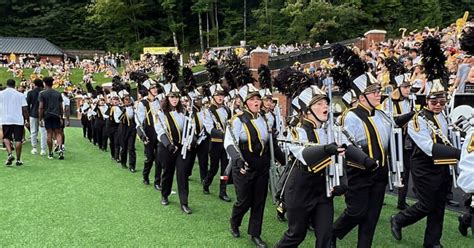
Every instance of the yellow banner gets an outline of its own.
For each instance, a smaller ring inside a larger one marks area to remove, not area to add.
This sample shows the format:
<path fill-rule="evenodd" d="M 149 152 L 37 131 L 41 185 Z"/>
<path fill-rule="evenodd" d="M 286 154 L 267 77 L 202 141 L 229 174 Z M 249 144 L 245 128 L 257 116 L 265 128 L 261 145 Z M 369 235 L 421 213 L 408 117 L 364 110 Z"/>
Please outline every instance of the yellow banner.
<path fill-rule="evenodd" d="M 144 47 L 143 49 L 143 53 L 146 54 L 146 53 L 153 54 L 165 54 L 170 51 L 171 51 L 174 53 L 178 53 L 178 49 L 175 47 Z"/>

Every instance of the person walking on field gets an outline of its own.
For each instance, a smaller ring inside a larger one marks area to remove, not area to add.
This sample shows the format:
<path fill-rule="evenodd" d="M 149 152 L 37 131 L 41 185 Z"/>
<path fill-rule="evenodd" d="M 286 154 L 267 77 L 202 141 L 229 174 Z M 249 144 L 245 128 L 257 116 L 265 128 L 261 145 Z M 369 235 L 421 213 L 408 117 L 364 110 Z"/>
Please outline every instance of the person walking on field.
<path fill-rule="evenodd" d="M 63 160 L 64 158 L 64 151 L 62 148 L 63 140 L 61 128 L 63 124 L 63 109 L 62 104 L 63 100 L 61 94 L 57 91 L 52 88 L 53 82 L 53 78 L 49 77 L 45 77 L 43 80 L 45 85 L 45 90 L 41 91 L 39 95 L 39 114 L 40 126 L 45 127 L 47 131 L 48 157 L 48 159 L 53 159 L 53 143 L 52 141 L 54 137 L 57 142 L 58 147 L 60 147 L 58 159 Z"/>
<path fill-rule="evenodd" d="M 7 88 L 0 92 L 0 123 L 2 123 L 3 141 L 5 144 L 8 155 L 5 165 L 10 167 L 15 159 L 12 153 L 12 142 L 15 141 L 16 161 L 16 165 L 20 166 L 24 164 L 21 160 L 22 143 L 24 132 L 24 126 L 29 127 L 29 118 L 26 99 L 23 94 L 15 90 L 15 82 L 13 79 L 7 80 Z"/>

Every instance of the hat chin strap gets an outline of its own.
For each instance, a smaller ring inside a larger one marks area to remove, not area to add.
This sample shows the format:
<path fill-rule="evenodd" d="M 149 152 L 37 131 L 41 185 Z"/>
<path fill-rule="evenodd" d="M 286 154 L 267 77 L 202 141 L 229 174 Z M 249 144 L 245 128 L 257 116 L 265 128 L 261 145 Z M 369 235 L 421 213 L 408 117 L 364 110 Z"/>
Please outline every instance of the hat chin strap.
<path fill-rule="evenodd" d="M 366 100 L 368 104 L 372 109 L 376 109 L 374 105 L 373 107 L 373 103 L 372 105 L 371 103 L 367 97 L 366 93 L 365 95 L 364 93 L 363 95 Z"/>
<path fill-rule="evenodd" d="M 320 120 L 311 108 L 310 108 L 309 112 L 310 110 L 310 112 L 317 121 L 322 125 L 323 123 L 324 122 Z"/>

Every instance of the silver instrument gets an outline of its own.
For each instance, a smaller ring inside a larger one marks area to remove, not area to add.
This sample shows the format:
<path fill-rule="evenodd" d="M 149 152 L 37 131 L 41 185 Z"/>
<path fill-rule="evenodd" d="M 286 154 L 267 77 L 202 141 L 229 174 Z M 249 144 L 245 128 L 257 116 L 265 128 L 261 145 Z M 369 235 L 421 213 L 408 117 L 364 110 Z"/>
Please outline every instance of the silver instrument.
<path fill-rule="evenodd" d="M 434 135 L 440 138 L 444 145 L 454 147 L 452 143 L 448 137 L 444 135 L 441 129 L 440 129 L 430 120 L 423 114 L 418 115 L 423 118 L 427 124 L 428 128 L 432 131 Z M 453 182 L 453 186 L 454 188 L 458 188 L 457 181 L 457 176 L 456 171 L 454 165 L 449 165 L 450 170 L 450 174 L 452 177 Z"/>
<path fill-rule="evenodd" d="M 388 177 L 389 183 L 389 190 L 392 192 L 394 187 L 399 188 L 403 187 L 403 185 L 401 173 L 403 173 L 403 148 L 402 129 L 397 127 L 394 120 L 393 111 L 393 103 L 391 95 L 393 88 L 389 86 L 386 87 L 386 92 L 388 96 L 387 100 L 388 102 L 388 115 L 391 128 L 390 135 L 390 144 L 389 142 L 390 150 L 390 164 L 388 172 L 389 173 Z"/>
<path fill-rule="evenodd" d="M 181 142 L 182 146 L 181 153 L 183 159 L 186 159 L 187 153 L 187 151 L 191 149 L 191 146 L 194 135 L 196 128 L 196 124 L 193 117 L 193 112 L 194 108 L 193 103 L 194 105 L 194 99 L 191 99 L 190 106 L 190 111 L 188 111 L 188 116 L 185 117 L 185 122 L 183 130 L 183 134 Z"/>
<path fill-rule="evenodd" d="M 332 155 L 331 158 L 331 164 L 326 167 L 326 193 L 327 197 L 332 197 L 332 192 L 335 187 L 340 185 L 340 178 L 343 173 L 343 157 L 340 155 Z M 334 129 L 333 131 L 334 123 L 334 113 L 333 104 L 329 102 L 329 124 L 326 129 L 328 137 L 328 143 L 336 142 L 336 138 L 334 135 Z M 332 77 L 329 77 L 324 80 L 324 84 L 328 91 L 328 98 L 332 100 L 332 93 L 333 81 Z M 338 133 L 338 145 L 341 145 L 342 141 L 342 130 L 339 125 L 337 129 Z"/>
<path fill-rule="evenodd" d="M 276 166 L 275 162 L 274 149 L 273 139 L 272 124 L 268 123 L 268 119 L 266 117 L 264 113 L 263 112 L 262 116 L 267 126 L 269 138 L 270 159 L 270 170 L 269 168 L 270 183 L 269 185 L 272 197 L 273 204 L 274 203 L 276 203 L 276 195 L 278 190 L 277 187 L 278 178 Z"/>

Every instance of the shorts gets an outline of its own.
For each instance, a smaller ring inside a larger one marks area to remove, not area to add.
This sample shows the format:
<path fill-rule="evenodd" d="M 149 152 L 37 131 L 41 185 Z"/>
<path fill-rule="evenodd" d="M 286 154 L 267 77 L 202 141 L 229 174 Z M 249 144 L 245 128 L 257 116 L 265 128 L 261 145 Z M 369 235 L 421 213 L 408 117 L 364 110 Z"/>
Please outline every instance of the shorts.
<path fill-rule="evenodd" d="M 3 137 L 6 139 L 13 140 L 17 142 L 22 142 L 24 133 L 24 126 L 22 125 L 3 125 L 2 127 L 3 133 Z"/>
<path fill-rule="evenodd" d="M 55 116 L 50 116 L 44 119 L 44 123 L 45 129 L 60 129 L 61 127 L 61 122 L 59 117 Z"/>

